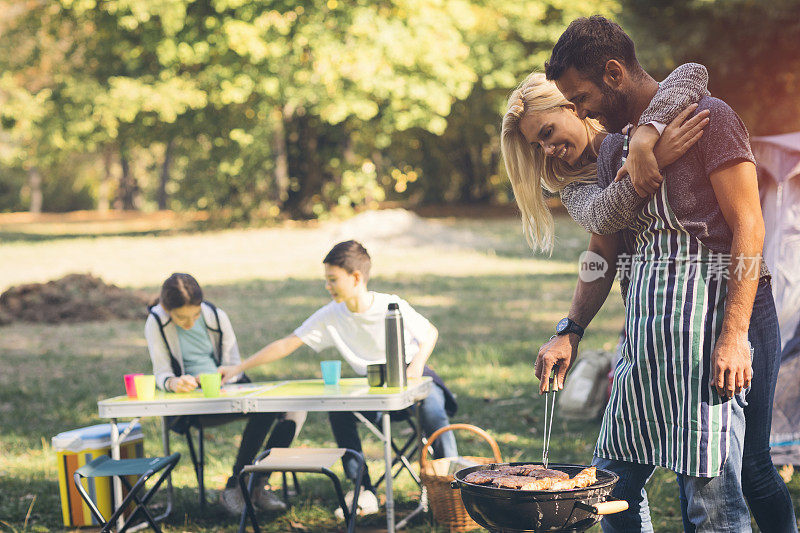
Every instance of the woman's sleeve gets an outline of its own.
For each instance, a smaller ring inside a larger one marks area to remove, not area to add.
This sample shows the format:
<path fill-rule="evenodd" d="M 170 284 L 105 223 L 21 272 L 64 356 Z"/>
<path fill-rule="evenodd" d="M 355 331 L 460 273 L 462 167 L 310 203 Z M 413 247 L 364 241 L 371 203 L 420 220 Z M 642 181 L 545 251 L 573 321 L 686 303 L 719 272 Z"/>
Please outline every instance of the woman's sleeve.
<path fill-rule="evenodd" d="M 699 101 L 702 97 L 710 94 L 707 89 L 708 81 L 708 72 L 704 66 L 696 63 L 686 63 L 676 68 L 665 80 L 661 82 L 657 91 L 650 104 L 640 118 L 638 125 L 656 122 L 667 124 L 673 120 L 680 112 L 688 106 Z"/>
<path fill-rule="evenodd" d="M 170 360 L 168 350 L 160 333 L 159 326 L 156 322 L 156 318 L 152 314 L 147 317 L 144 331 L 149 353 L 153 367 L 153 373 L 155 377 L 156 384 L 161 390 L 166 390 L 165 383 L 168 378 L 175 377 Z"/>
<path fill-rule="evenodd" d="M 616 182 L 612 181 L 608 187 L 603 188 L 596 182 L 572 182 L 561 191 L 561 200 L 571 217 L 581 226 L 589 232 L 602 235 L 612 234 L 631 225 L 641 208 L 647 200 L 638 195 L 632 185 L 628 175 L 623 180 Z"/>

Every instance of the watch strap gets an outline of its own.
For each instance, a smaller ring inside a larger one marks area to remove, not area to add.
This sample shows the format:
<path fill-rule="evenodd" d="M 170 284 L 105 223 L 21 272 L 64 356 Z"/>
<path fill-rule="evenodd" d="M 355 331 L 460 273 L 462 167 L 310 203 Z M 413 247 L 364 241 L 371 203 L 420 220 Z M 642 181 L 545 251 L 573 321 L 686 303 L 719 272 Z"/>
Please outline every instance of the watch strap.
<path fill-rule="evenodd" d="M 580 337 L 581 339 L 584 334 L 585 329 L 573 320 L 567 318 L 562 320 L 559 324 L 565 320 L 566 320 L 566 326 L 559 330 L 557 330 L 557 335 L 565 335 L 570 333 L 574 333 Z"/>

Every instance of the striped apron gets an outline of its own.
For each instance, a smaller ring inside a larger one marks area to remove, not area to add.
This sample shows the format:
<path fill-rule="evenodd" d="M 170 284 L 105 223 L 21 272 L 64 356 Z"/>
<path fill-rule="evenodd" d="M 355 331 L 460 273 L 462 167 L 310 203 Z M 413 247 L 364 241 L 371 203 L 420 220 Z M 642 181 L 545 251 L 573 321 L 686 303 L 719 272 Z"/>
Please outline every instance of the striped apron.
<path fill-rule="evenodd" d="M 635 234 L 634 255 L 631 262 L 629 287 L 626 299 L 626 336 L 622 358 L 616 367 L 610 399 L 605 411 L 595 454 L 600 457 L 665 467 L 681 474 L 702 477 L 719 476 L 728 454 L 731 405 L 711 387 L 712 356 L 716 340 L 721 332 L 726 292 L 726 280 L 720 274 L 714 254 L 684 229 L 672 211 L 667 200 L 666 186 L 662 186 L 640 213 L 632 228 Z"/>

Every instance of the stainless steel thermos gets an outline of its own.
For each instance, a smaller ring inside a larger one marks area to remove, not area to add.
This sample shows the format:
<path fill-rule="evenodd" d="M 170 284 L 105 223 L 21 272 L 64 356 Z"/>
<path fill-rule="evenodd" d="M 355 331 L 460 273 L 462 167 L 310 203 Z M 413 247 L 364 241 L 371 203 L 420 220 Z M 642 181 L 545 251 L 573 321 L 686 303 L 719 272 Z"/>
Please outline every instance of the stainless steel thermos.
<path fill-rule="evenodd" d="M 407 379 L 405 359 L 405 348 L 403 319 L 397 303 L 389 303 L 385 319 L 386 347 L 386 385 L 389 387 L 407 387 Z"/>

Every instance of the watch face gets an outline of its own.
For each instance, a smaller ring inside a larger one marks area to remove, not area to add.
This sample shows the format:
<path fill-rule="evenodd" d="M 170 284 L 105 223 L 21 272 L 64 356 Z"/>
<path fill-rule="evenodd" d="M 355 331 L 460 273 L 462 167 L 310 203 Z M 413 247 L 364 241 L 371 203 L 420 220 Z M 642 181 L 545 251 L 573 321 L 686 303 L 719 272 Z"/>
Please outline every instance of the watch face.
<path fill-rule="evenodd" d="M 556 327 L 556 331 L 559 333 L 563 331 L 569 325 L 569 321 L 568 318 L 562 318 L 558 323 Z"/>

